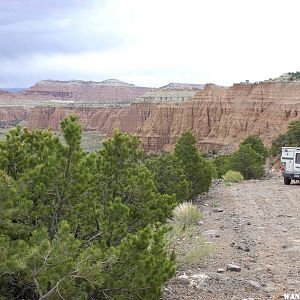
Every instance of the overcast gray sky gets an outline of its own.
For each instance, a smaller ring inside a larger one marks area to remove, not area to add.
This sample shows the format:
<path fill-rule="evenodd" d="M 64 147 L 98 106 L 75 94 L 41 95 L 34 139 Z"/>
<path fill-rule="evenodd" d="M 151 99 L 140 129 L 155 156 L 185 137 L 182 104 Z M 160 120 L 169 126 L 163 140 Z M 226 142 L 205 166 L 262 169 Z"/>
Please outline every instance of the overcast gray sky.
<path fill-rule="evenodd" d="M 300 70 L 300 51 L 299 24 L 300 0 L 294 0 L 116 0 L 0 0 L 0 87 L 27 87 L 42 79 L 56 79 L 63 80 L 78 79 L 99 81 L 109 78 L 115 78 L 142 86 L 161 86 L 171 82 L 207 83 L 211 82 L 223 85 L 228 85 L 245 80 L 256 81 L 278 76 L 284 72 Z"/>

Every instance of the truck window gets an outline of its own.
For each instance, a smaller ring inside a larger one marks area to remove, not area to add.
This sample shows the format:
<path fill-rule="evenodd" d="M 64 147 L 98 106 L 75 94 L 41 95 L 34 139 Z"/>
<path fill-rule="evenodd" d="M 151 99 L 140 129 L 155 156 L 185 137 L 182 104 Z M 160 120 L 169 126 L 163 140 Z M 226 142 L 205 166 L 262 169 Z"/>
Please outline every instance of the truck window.
<path fill-rule="evenodd" d="M 296 153 L 295 163 L 298 164 L 300 164 L 300 153 Z"/>

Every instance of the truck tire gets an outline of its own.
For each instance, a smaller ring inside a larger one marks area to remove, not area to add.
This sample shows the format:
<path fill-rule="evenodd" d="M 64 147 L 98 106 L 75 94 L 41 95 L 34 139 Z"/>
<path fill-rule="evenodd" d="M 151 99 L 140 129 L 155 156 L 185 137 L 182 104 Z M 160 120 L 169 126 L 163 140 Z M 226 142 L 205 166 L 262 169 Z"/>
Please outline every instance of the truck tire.
<path fill-rule="evenodd" d="M 287 177 L 284 177 L 284 184 L 286 185 L 290 185 L 291 181 L 291 179 Z"/>

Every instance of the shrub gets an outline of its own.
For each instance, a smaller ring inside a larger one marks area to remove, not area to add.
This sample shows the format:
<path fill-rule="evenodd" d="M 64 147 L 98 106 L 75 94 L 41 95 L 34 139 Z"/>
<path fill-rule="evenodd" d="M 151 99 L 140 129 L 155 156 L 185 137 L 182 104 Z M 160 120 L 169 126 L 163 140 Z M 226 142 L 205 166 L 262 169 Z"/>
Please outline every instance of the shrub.
<path fill-rule="evenodd" d="M 222 178 L 229 171 L 235 171 L 240 172 L 244 179 L 261 178 L 264 174 L 264 164 L 266 159 L 268 155 L 268 151 L 260 138 L 254 135 L 248 137 L 241 143 L 238 151 L 231 155 L 218 156 L 214 159 L 214 163 L 216 166 L 219 178 Z"/>
<path fill-rule="evenodd" d="M 292 121 L 288 126 L 288 131 L 284 134 L 280 134 L 273 140 L 272 145 L 270 151 L 271 155 L 275 157 L 281 153 L 281 148 L 285 146 L 300 146 L 300 121 Z"/>
<path fill-rule="evenodd" d="M 183 168 L 182 163 L 174 154 L 168 154 L 168 155 L 150 158 L 145 161 L 145 164 L 152 173 L 156 187 L 161 194 L 166 194 L 171 195 L 175 194 L 178 203 L 188 200 L 191 194 L 191 184 L 186 175 Z"/>
<path fill-rule="evenodd" d="M 286 136 L 287 142 L 289 146 L 300 146 L 300 121 L 293 121 L 289 124 L 288 128 L 288 132 L 287 130 Z"/>
<path fill-rule="evenodd" d="M 97 187 L 95 191 L 104 205 L 105 210 L 112 199 L 121 198 L 121 204 L 129 208 L 129 216 L 124 224 L 116 219 L 117 223 L 121 223 L 129 227 L 131 232 L 140 229 L 150 223 L 160 222 L 164 223 L 171 215 L 173 208 L 177 205 L 175 197 L 166 194 L 161 195 L 157 192 L 150 172 L 145 165 L 140 163 L 142 152 L 138 138 L 121 132 L 116 129 L 112 138 L 103 142 L 103 146 L 99 154 L 97 162 L 98 174 L 94 177 L 97 182 Z M 109 216 L 108 211 L 102 210 L 108 216 L 108 220 L 112 220 Z M 109 229 L 113 227 L 109 223 L 104 226 Z M 108 235 L 111 236 L 111 231 Z"/>
<path fill-rule="evenodd" d="M 261 178 L 264 174 L 264 164 L 261 158 L 261 155 L 256 152 L 250 145 L 246 144 L 247 145 L 241 145 L 239 149 L 234 155 L 232 162 L 232 169 L 241 173 L 246 180 L 251 179 L 256 179 Z"/>
<path fill-rule="evenodd" d="M 195 224 L 203 218 L 202 214 L 196 205 L 195 205 L 190 202 L 186 202 L 179 204 L 173 211 L 173 221 L 177 224 L 185 226 L 189 226 L 190 225 Z"/>
<path fill-rule="evenodd" d="M 227 182 L 239 182 L 244 180 L 243 176 L 238 172 L 230 170 L 230 171 L 227 172 L 223 177 L 224 181 Z"/>
<path fill-rule="evenodd" d="M 0 144 L 0 293 L 6 299 L 136 299 L 159 299 L 162 293 L 162 285 L 175 273 L 175 256 L 166 252 L 164 222 L 170 217 L 176 202 L 175 197 L 158 193 L 149 170 L 141 162 L 142 151 L 139 140 L 132 136 L 116 131 L 111 139 L 104 141 L 101 151 L 94 153 L 85 153 L 81 147 L 81 130 L 76 117 L 72 116 L 61 122 L 65 143 L 61 143 L 50 131 L 34 131 L 18 128 L 12 130 Z"/>
<path fill-rule="evenodd" d="M 100 299 L 161 299 L 161 295 L 162 287 L 166 280 L 172 277 L 175 272 L 175 254 L 173 250 L 169 251 L 171 252 L 168 256 L 165 239 L 165 229 L 161 228 L 153 230 L 149 225 L 135 235 L 129 234 L 124 238 L 119 246 L 113 250 L 117 258 L 107 262 L 107 264 L 110 274 L 108 285 L 110 288 L 105 291 Z M 170 256 L 170 261 L 164 258 Z"/>
<path fill-rule="evenodd" d="M 179 138 L 175 146 L 175 156 L 182 162 L 185 173 L 187 177 L 191 183 L 191 196 L 194 197 L 200 193 L 207 192 L 211 184 L 212 178 L 212 171 L 207 161 L 202 156 L 198 150 L 196 146 L 196 140 L 191 131 L 187 131 Z"/>
<path fill-rule="evenodd" d="M 260 137 L 259 137 L 255 135 L 249 135 L 240 145 L 240 146 L 247 145 L 251 146 L 252 149 L 257 153 L 261 155 L 261 158 L 264 162 L 268 155 L 268 151 L 266 147 L 264 145 Z"/>
<path fill-rule="evenodd" d="M 287 143 L 286 139 L 286 135 L 284 134 L 280 134 L 272 141 L 272 145 L 270 151 L 270 155 L 274 157 L 275 157 L 281 154 L 281 150 Z"/>
<path fill-rule="evenodd" d="M 227 173 L 231 168 L 232 160 L 232 155 L 221 155 L 213 159 L 214 164 L 216 167 L 217 174 L 218 178 L 223 178 L 221 177 Z"/>
<path fill-rule="evenodd" d="M 214 179 L 218 178 L 218 173 L 216 165 L 213 160 L 208 160 L 207 162 L 211 171 L 212 179 Z"/>

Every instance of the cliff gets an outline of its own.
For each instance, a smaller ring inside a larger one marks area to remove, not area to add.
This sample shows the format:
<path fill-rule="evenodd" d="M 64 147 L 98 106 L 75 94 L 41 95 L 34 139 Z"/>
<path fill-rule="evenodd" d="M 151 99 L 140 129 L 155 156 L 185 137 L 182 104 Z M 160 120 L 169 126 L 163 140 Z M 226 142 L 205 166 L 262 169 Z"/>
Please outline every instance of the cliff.
<path fill-rule="evenodd" d="M 133 103 L 175 103 L 177 104 L 185 102 L 194 96 L 200 90 L 204 89 L 205 85 L 203 84 L 198 84 L 176 83 L 171 83 L 167 85 L 156 89 L 148 91 L 137 98 Z"/>
<path fill-rule="evenodd" d="M 28 118 L 29 112 L 29 110 L 25 108 L 19 107 L 14 107 L 13 109 L 10 107 L 0 107 L 0 128 L 4 128 L 14 126 Z"/>
<path fill-rule="evenodd" d="M 93 102 L 111 104 L 117 103 L 118 104 L 129 104 L 130 102 L 150 89 L 149 88 L 139 87 L 115 79 L 111 79 L 100 82 L 84 81 L 57 81 L 47 80 L 39 82 L 23 93 L 30 98 L 48 100 L 73 100 L 85 103 L 86 102 Z"/>
<path fill-rule="evenodd" d="M 150 152 L 165 151 L 172 149 L 176 140 L 181 133 L 190 129 L 194 132 L 199 142 L 199 147 L 204 151 L 220 149 L 227 145 L 236 145 L 249 134 L 259 134 L 268 146 L 277 134 L 284 131 L 291 120 L 300 120 L 300 82 L 264 82 L 256 84 L 235 84 L 231 87 L 221 87 L 210 84 L 201 90 L 197 90 L 191 98 L 181 103 L 170 101 L 147 101 L 147 97 L 138 103 L 132 103 L 129 107 L 104 108 L 34 108 L 29 116 L 29 124 L 31 128 L 42 128 L 51 127 L 55 129 L 59 129 L 59 122 L 67 115 L 74 113 L 78 115 L 86 130 L 96 130 L 108 136 L 115 127 L 127 132 L 132 132 L 141 138 L 145 150 Z"/>
<path fill-rule="evenodd" d="M 37 83 L 30 88 L 18 93 L 0 93 L 0 107 L 9 104 L 12 106 L 23 106 L 27 107 L 44 106 L 60 106 L 73 104 L 73 106 L 112 106 L 129 105 L 134 100 L 146 92 L 151 90 L 151 88 L 141 87 L 130 84 L 114 79 L 109 79 L 101 82 L 85 81 L 74 80 L 72 81 L 66 81 L 44 80 Z"/>

